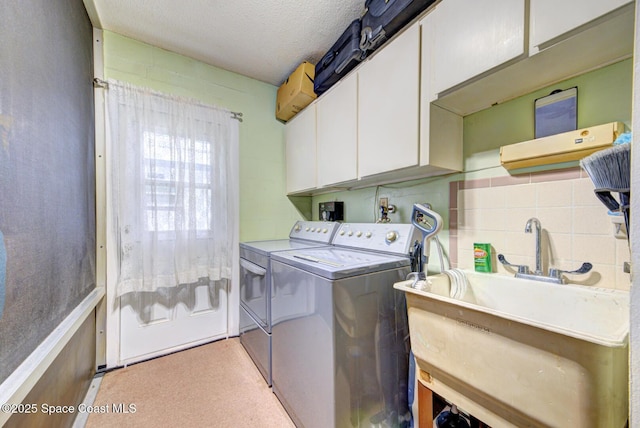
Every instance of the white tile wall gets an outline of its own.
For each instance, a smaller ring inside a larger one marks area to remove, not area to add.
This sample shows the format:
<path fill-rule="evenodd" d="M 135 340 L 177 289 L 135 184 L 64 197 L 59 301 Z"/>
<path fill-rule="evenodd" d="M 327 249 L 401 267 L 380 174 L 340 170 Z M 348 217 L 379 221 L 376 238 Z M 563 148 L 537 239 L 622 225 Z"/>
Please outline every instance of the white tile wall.
<path fill-rule="evenodd" d="M 592 181 L 576 168 L 564 172 L 548 174 L 546 182 L 544 174 L 536 176 L 532 175 L 528 183 L 522 184 L 522 177 L 513 180 L 513 185 L 508 184 L 509 178 L 484 180 L 473 183 L 461 182 L 456 201 L 451 201 L 451 210 L 457 212 L 457 229 L 451 229 L 451 246 L 457 246 L 457 267 L 473 269 L 473 242 L 491 242 L 494 252 L 494 271 L 509 274 L 514 273 L 497 262 L 497 253 L 503 254 L 513 264 L 526 264 L 533 268 L 535 264 L 535 236 L 524 232 L 525 224 L 530 217 L 538 217 L 543 229 L 543 266 L 546 270 L 550 266 L 568 270 L 578 269 L 584 261 L 595 265 L 591 273 L 584 275 L 568 275 L 569 282 L 615 289 L 630 290 L 630 276 L 622 271 L 623 262 L 631 260 L 627 240 L 616 239 L 613 234 L 614 229 L 606 209 L 594 195 Z"/>

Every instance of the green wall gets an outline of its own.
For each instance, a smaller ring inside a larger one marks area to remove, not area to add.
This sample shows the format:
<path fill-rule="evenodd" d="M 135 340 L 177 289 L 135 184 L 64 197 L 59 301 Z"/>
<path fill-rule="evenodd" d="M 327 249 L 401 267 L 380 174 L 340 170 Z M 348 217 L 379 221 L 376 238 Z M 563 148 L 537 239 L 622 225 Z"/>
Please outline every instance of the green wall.
<path fill-rule="evenodd" d="M 110 32 L 104 31 L 105 76 L 169 93 L 197 98 L 206 102 L 244 113 L 244 121 L 240 127 L 240 237 L 241 241 L 278 238 L 287 234 L 292 223 L 302 217 L 293 202 L 306 212 L 305 200 L 310 201 L 313 219 L 318 219 L 318 202 L 338 200 L 345 202 L 345 220 L 352 222 L 373 222 L 377 218 L 376 201 L 381 196 L 389 197 L 391 203 L 398 207 L 398 213 L 391 216 L 394 222 L 409 222 L 411 205 L 416 201 L 429 202 L 446 218 L 449 204 L 449 182 L 453 181 L 508 174 L 499 164 L 499 147 L 503 145 L 533 139 L 533 99 L 549 94 L 554 89 L 578 86 L 578 128 L 621 120 L 629 127 L 631 118 L 632 60 L 627 60 L 599 69 L 476 113 L 464 118 L 464 144 L 465 172 L 441 177 L 320 195 L 309 198 L 286 198 L 283 125 L 274 118 L 274 109 L 277 87 L 211 66 L 195 60 Z"/>
<path fill-rule="evenodd" d="M 319 195 L 312 198 L 313 219 L 318 219 L 318 203 L 328 201 L 345 201 L 345 220 L 351 222 L 372 222 L 377 218 L 376 201 L 379 197 L 389 197 L 389 203 L 398 206 L 398 213 L 390 216 L 393 222 L 410 222 L 411 206 L 416 202 L 429 202 L 447 220 L 449 204 L 449 182 L 460 180 L 507 175 L 508 173 L 499 163 L 499 148 L 503 145 L 534 139 L 534 113 L 533 104 L 535 99 L 548 94 L 553 90 L 578 86 L 578 127 L 581 128 L 616 121 L 624 122 L 629 128 L 631 123 L 631 103 L 633 66 L 632 60 L 628 59 L 562 82 L 470 115 L 463 118 L 465 172 L 446 176 L 414 181 Z"/>
<path fill-rule="evenodd" d="M 190 58 L 143 43 L 108 31 L 103 32 L 105 77 L 115 79 L 150 88 L 167 93 L 199 99 L 204 102 L 243 113 L 243 121 L 240 125 L 240 241 L 280 238 L 288 235 L 291 225 L 301 216 L 285 194 L 284 135 L 284 125 L 276 120 L 274 114 L 277 87 L 244 76 L 211 66 Z"/>
<path fill-rule="evenodd" d="M 501 146 L 534 139 L 534 100 L 549 94 L 553 90 L 578 86 L 578 129 L 616 121 L 623 121 L 629 128 L 631 119 L 632 69 L 632 60 L 628 59 L 539 90 L 529 94 L 465 117 L 464 122 L 464 147 L 465 171 L 480 169 L 489 165 L 499 165 L 495 153 Z M 486 151 L 491 153 L 486 164 Z"/>

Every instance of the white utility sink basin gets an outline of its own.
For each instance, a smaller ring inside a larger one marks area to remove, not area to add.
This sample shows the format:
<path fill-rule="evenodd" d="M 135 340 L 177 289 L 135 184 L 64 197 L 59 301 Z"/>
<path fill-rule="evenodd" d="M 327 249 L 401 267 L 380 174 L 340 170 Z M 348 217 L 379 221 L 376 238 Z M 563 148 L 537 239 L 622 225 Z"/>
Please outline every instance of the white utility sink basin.
<path fill-rule="evenodd" d="M 421 379 L 426 386 L 470 412 L 492 426 L 623 427 L 628 419 L 628 361 L 629 293 L 585 286 L 552 284 L 502 275 L 464 271 L 469 283 L 466 293 L 459 299 L 449 298 L 449 276 L 441 274 L 429 276 L 424 290 L 412 288 L 409 280 L 393 285 L 406 293 L 412 349 L 422 373 Z"/>

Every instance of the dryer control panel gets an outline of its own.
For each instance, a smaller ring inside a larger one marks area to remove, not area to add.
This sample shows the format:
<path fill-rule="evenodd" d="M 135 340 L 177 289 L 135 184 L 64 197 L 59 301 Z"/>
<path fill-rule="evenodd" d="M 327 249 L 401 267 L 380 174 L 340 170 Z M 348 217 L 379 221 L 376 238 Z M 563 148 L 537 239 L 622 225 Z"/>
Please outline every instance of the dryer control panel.
<path fill-rule="evenodd" d="M 310 221 L 297 221 L 292 228 L 289 235 L 290 239 L 300 239 L 329 244 L 336 230 L 340 224 L 336 222 Z"/>
<path fill-rule="evenodd" d="M 407 255 L 416 241 L 420 242 L 421 238 L 421 233 L 411 224 L 377 223 L 343 223 L 339 227 L 333 239 L 332 244 L 336 246 L 389 253 L 400 255 Z"/>

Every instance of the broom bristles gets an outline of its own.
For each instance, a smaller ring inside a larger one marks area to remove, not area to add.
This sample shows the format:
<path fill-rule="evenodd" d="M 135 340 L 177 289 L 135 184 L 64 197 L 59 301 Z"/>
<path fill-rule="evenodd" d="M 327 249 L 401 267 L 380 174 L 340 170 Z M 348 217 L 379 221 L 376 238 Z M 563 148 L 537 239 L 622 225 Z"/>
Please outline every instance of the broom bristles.
<path fill-rule="evenodd" d="M 589 175 L 596 188 L 605 188 L 614 190 L 623 189 L 629 189 L 630 185 L 630 144 L 620 144 L 607 149 L 596 152 L 580 161 L 580 165 Z"/>

